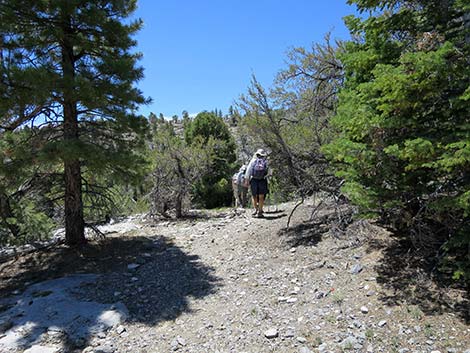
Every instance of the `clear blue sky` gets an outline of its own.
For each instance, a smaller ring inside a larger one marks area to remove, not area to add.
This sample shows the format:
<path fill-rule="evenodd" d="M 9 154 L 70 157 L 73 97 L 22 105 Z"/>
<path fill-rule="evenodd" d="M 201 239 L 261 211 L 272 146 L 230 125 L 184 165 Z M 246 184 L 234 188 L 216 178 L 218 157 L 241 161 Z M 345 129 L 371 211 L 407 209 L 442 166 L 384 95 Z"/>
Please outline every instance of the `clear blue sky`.
<path fill-rule="evenodd" d="M 145 94 L 153 99 L 153 103 L 141 109 L 142 114 L 147 115 L 152 112 L 170 117 L 175 114 L 181 116 L 183 109 L 193 114 L 206 110 L 220 109 L 225 113 L 237 98 L 248 89 L 252 72 L 263 85 L 270 86 L 277 72 L 285 67 L 286 53 L 290 47 L 310 47 L 312 43 L 321 42 L 326 32 L 331 31 L 333 38 L 349 38 L 342 17 L 355 12 L 355 8 L 346 4 L 346 0 L 182 0 L 139 0 L 136 15 L 144 20 L 144 27 L 136 37 L 138 44 L 137 50 L 143 52 L 144 58 L 140 63 L 145 69 L 145 78 L 137 85 Z"/>

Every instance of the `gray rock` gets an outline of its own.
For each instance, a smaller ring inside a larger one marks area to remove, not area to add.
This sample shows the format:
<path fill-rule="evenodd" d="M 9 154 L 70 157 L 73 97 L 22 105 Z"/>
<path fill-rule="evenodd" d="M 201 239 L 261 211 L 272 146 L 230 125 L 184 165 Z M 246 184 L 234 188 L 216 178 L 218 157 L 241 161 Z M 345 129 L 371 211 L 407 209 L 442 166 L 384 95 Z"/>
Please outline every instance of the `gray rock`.
<path fill-rule="evenodd" d="M 342 341 L 341 341 L 340 345 L 342 349 L 350 349 L 354 347 L 358 344 L 357 338 L 353 336 L 349 336 Z"/>
<path fill-rule="evenodd" d="M 369 310 L 366 306 L 362 306 L 360 309 L 361 312 L 365 314 L 369 312 Z"/>
<path fill-rule="evenodd" d="M 289 338 L 291 338 L 295 336 L 295 334 L 293 330 L 290 329 L 286 331 L 284 335 L 284 337 Z"/>
<path fill-rule="evenodd" d="M 115 348 L 110 345 L 100 345 L 94 349 L 94 353 L 113 353 L 117 350 Z"/>
<path fill-rule="evenodd" d="M 126 328 L 124 326 L 120 325 L 116 328 L 117 335 L 118 333 L 119 335 L 126 331 Z"/>
<path fill-rule="evenodd" d="M 179 348 L 179 343 L 177 339 L 175 337 L 175 340 L 174 338 L 170 344 L 171 349 L 174 351 L 178 350 Z"/>
<path fill-rule="evenodd" d="M 310 349 L 304 346 L 305 347 L 301 347 L 299 350 L 299 353 L 313 353 Z"/>
<path fill-rule="evenodd" d="M 59 352 L 60 349 L 58 347 L 44 346 L 39 345 L 35 345 L 24 351 L 24 353 L 54 353 Z"/>
<path fill-rule="evenodd" d="M 358 263 L 359 264 L 356 264 L 351 268 L 350 273 L 354 274 L 358 274 L 363 271 L 363 267 L 362 265 Z"/>
<path fill-rule="evenodd" d="M 381 327 L 385 326 L 387 323 L 387 321 L 385 320 L 381 320 L 380 322 L 379 320 L 378 326 Z"/>
<path fill-rule="evenodd" d="M 184 346 L 186 346 L 186 342 L 184 338 L 180 337 L 177 337 L 177 341 L 179 345 Z"/>
<path fill-rule="evenodd" d="M 132 263 L 130 264 L 128 264 L 127 267 L 129 270 L 134 270 L 138 268 L 139 266 L 140 268 L 140 264 Z"/>
<path fill-rule="evenodd" d="M 275 328 L 271 328 L 264 332 L 264 336 L 269 339 L 275 338 L 278 337 L 278 330 Z"/>

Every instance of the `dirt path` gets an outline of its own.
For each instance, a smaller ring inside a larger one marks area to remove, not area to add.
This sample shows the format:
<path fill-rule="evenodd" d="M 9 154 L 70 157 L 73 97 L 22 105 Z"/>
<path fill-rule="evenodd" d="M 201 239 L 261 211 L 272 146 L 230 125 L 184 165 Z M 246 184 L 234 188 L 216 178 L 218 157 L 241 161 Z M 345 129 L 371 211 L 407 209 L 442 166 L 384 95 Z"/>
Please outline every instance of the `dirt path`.
<path fill-rule="evenodd" d="M 121 251 L 102 258 L 91 269 L 109 270 L 92 285 L 83 286 L 77 294 L 81 299 L 106 303 L 124 303 L 130 313 L 127 321 L 99 335 L 91 335 L 83 342 L 72 342 L 64 351 L 75 345 L 83 345 L 77 352 L 302 352 L 413 352 L 470 353 L 470 328 L 468 324 L 468 293 L 438 289 L 419 268 L 411 266 L 411 259 L 403 257 L 391 261 L 400 249 L 382 228 L 362 222 L 355 223 L 342 237 L 335 237 L 328 233 L 318 234 L 318 229 L 307 223 L 313 206 L 307 203 L 296 212 L 290 230 L 284 230 L 292 204 L 286 204 L 266 215 L 266 219 L 255 219 L 247 212 L 230 210 L 180 222 L 162 221 L 157 223 L 145 222 L 124 234 L 108 235 L 120 242 Z M 56 339 L 45 337 L 44 341 L 60 350 Z"/>

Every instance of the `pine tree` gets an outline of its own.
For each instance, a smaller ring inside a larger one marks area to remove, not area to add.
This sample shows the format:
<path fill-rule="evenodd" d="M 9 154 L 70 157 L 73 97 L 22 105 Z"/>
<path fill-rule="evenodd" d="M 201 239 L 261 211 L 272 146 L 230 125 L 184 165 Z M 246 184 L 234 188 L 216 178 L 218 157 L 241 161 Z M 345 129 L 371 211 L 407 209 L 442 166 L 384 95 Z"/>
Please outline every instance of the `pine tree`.
<path fill-rule="evenodd" d="M 83 194 L 86 176 L 101 170 L 118 174 L 132 169 L 133 162 L 140 160 L 133 155 L 132 147 L 137 141 L 136 137 L 143 131 L 144 120 L 133 113 L 139 105 L 147 101 L 133 84 L 143 77 L 143 69 L 136 66 L 141 54 L 131 51 L 136 43 L 131 37 L 141 26 L 141 21 L 126 20 L 136 8 L 136 1 L 106 0 L 102 1 L 68 0 L 53 1 L 19 0 L 10 0 L 0 2 L 0 28 L 2 71 L 0 115 L 3 131 L 17 129 L 26 123 L 35 124 L 47 123 L 49 128 L 57 132 L 44 141 L 40 151 L 41 158 L 35 162 L 56 161 L 62 165 L 63 175 L 66 240 L 69 245 L 77 245 L 84 242 Z"/>

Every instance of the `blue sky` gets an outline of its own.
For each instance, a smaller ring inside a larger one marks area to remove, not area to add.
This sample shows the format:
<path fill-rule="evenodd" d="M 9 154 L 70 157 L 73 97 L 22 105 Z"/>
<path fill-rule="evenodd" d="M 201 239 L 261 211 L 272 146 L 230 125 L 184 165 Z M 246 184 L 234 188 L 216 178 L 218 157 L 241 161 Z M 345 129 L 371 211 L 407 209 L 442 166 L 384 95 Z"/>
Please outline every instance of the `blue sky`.
<path fill-rule="evenodd" d="M 194 115 L 205 110 L 221 109 L 225 114 L 237 98 L 247 90 L 253 72 L 263 85 L 269 86 L 279 70 L 286 67 L 286 52 L 293 47 L 310 47 L 312 43 L 321 42 L 326 32 L 331 31 L 333 38 L 349 38 L 342 17 L 355 12 L 355 8 L 346 4 L 346 0 L 182 0 L 178 1 L 148 0 L 139 0 L 136 16 L 144 20 L 144 27 L 135 38 L 138 42 L 137 50 L 143 53 L 144 57 L 140 63 L 145 69 L 145 77 L 138 85 L 145 95 L 153 98 L 153 104 L 141 108 L 141 114 L 147 115 L 152 112 L 170 117 L 175 114 L 181 116 L 183 109 Z"/>

